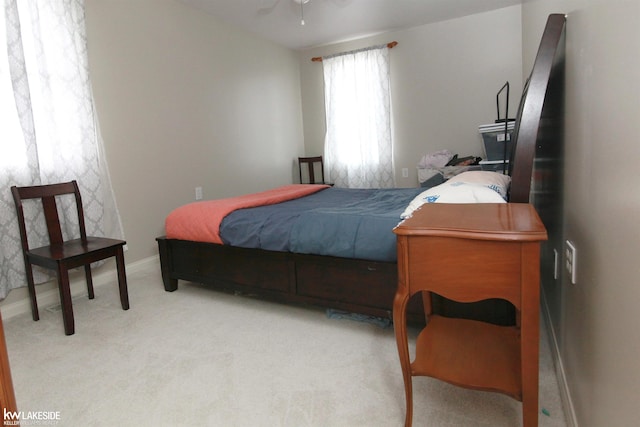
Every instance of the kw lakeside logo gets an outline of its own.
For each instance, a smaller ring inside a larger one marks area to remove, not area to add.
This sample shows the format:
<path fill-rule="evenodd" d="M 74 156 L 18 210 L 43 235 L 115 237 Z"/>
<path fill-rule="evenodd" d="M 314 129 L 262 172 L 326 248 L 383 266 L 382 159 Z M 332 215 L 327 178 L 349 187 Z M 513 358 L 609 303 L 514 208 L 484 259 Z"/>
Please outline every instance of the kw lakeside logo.
<path fill-rule="evenodd" d="M 3 407 L 3 426 L 33 426 L 56 425 L 61 419 L 60 411 L 10 411 Z"/>

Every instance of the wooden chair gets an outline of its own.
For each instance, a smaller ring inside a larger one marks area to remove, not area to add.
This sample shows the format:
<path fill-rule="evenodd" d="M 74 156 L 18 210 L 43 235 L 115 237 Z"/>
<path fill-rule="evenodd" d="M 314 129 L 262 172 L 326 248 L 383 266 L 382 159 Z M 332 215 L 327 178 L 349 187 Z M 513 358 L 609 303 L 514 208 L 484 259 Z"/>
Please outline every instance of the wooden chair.
<path fill-rule="evenodd" d="M 24 187 L 11 186 L 17 213 L 29 292 L 31 301 L 33 321 L 39 320 L 32 266 L 36 265 L 56 271 L 60 295 L 65 333 L 67 335 L 74 335 L 74 322 L 68 270 L 84 266 L 89 299 L 94 299 L 94 294 L 90 264 L 111 257 L 116 257 L 120 297 L 123 310 L 129 310 L 129 304 L 123 250 L 126 241 L 107 238 L 86 236 L 83 208 L 79 189 L 76 181 L 56 184 Z M 29 246 L 22 202 L 26 199 L 41 199 L 50 242 L 48 246 L 30 249 Z M 74 194 L 78 218 L 80 238 L 65 241 L 62 234 L 55 196 Z"/>
<path fill-rule="evenodd" d="M 321 175 L 321 182 L 318 182 L 318 184 L 325 184 L 324 172 L 323 157 L 321 156 L 317 156 L 313 157 L 299 157 L 298 159 L 299 165 L 300 183 L 304 183 L 302 178 L 303 174 L 303 164 L 307 164 L 308 175 L 310 184 L 316 184 L 314 168 L 314 164 L 319 164 Z"/>

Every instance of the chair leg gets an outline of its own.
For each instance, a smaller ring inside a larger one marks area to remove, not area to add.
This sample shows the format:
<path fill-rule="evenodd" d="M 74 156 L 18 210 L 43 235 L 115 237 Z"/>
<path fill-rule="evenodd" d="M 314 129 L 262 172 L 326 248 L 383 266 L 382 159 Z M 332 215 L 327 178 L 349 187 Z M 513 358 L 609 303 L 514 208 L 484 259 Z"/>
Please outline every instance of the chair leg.
<path fill-rule="evenodd" d="M 123 250 L 122 246 L 117 248 L 116 256 L 116 260 L 118 276 L 118 280 L 119 288 L 121 303 L 123 310 L 127 310 L 130 308 L 129 305 L 128 292 L 127 287 L 126 274 Z"/>
<path fill-rule="evenodd" d="M 85 273 L 87 286 L 88 296 L 89 299 L 94 299 L 94 290 L 92 280 L 92 276 L 90 264 L 86 264 L 84 267 L 85 269 Z"/>
<path fill-rule="evenodd" d="M 72 302 L 69 281 L 69 277 L 68 270 L 64 267 L 59 265 L 57 273 L 58 277 L 58 284 L 59 288 L 62 311 L 64 327 L 66 335 L 74 335 L 74 320 Z"/>
<path fill-rule="evenodd" d="M 30 262 L 25 258 L 25 268 L 27 279 L 28 289 L 31 302 L 32 315 L 33 321 L 39 321 L 39 313 L 36 296 L 35 286 L 33 276 L 32 266 Z"/>

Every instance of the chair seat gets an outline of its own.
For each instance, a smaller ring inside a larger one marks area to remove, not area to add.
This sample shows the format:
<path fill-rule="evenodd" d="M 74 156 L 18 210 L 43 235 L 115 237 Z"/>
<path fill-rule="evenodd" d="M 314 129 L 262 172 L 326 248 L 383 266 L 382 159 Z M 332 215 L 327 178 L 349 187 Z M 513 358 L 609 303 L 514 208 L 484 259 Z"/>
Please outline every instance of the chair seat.
<path fill-rule="evenodd" d="M 78 266 L 83 266 L 86 262 L 88 253 L 97 251 L 114 249 L 119 246 L 123 246 L 126 242 L 122 240 L 98 237 L 87 237 L 86 240 L 80 239 L 71 240 L 56 244 L 41 247 L 29 250 L 28 254 L 32 259 L 33 263 L 39 265 L 39 261 L 45 262 L 52 261 L 57 262 L 63 260 L 69 264 L 73 264 L 73 258 L 82 257 Z M 103 255 L 97 253 L 93 262 L 105 259 Z"/>

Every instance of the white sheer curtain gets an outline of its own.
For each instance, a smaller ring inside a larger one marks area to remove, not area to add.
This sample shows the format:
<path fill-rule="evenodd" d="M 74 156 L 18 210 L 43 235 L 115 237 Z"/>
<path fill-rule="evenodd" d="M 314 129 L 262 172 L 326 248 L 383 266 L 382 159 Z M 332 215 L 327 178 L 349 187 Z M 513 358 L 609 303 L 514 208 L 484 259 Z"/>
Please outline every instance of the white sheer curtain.
<path fill-rule="evenodd" d="M 325 163 L 329 180 L 339 187 L 360 188 L 389 188 L 395 185 L 391 120 L 389 49 L 386 45 L 322 58 L 325 88 L 326 132 L 324 153 Z"/>
<path fill-rule="evenodd" d="M 0 130 L 0 298 L 4 298 L 11 289 L 26 285 L 19 233 L 14 204 L 10 191 L 12 185 L 35 185 L 78 179 L 82 195 L 88 234 L 123 238 L 122 226 L 115 204 L 95 114 L 88 71 L 84 9 L 84 0 L 0 0 L 0 116 L 2 124 Z M 25 206 L 25 214 L 32 230 L 36 231 L 39 238 L 29 242 L 32 247 L 48 243 L 46 227 L 35 206 Z M 62 214 L 78 226 L 70 204 L 62 208 Z M 70 227 L 63 233 L 76 238 L 77 232 Z M 36 271 L 36 280 L 43 281 L 48 277 Z"/>

